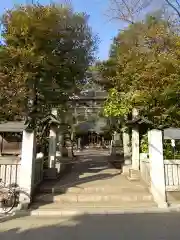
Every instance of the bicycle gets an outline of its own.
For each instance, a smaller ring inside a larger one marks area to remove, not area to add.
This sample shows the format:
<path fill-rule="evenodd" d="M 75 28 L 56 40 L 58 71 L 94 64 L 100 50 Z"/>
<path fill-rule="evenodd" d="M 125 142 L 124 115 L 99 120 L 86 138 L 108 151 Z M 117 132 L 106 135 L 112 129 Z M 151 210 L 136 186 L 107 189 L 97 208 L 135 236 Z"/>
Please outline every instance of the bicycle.
<path fill-rule="evenodd" d="M 13 208 L 17 206 L 19 201 L 19 191 L 16 185 L 17 184 L 14 184 L 7 186 L 6 185 L 2 180 L 0 177 L 0 213 L 7 214 L 11 212 Z"/>

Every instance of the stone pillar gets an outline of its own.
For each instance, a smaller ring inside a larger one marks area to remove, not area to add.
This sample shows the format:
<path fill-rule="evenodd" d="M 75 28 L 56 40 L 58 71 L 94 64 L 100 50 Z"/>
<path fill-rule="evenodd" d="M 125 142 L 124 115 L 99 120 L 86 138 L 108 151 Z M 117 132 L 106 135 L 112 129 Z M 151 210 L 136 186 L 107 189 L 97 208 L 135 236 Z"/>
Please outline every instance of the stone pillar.
<path fill-rule="evenodd" d="M 34 131 L 30 133 L 26 131 L 23 131 L 22 146 L 21 159 L 21 163 L 19 177 L 19 181 L 20 187 L 22 190 L 20 194 L 20 208 L 26 208 L 28 205 L 30 203 L 33 189 L 34 182 L 35 166 L 36 145 L 35 133 Z"/>
<path fill-rule="evenodd" d="M 80 151 L 81 149 L 81 138 L 78 138 L 77 145 L 77 150 Z"/>
<path fill-rule="evenodd" d="M 49 152 L 48 167 L 51 168 L 55 168 L 56 164 L 56 155 L 57 139 L 57 127 L 53 125 L 50 126 L 49 141 Z M 57 109 L 53 108 L 52 111 L 52 116 L 53 114 L 56 118 L 57 116 Z"/>
<path fill-rule="evenodd" d="M 134 127 L 133 126 L 132 133 L 132 169 L 137 170 L 141 169 L 140 168 L 140 160 L 139 156 L 140 152 L 138 151 L 140 151 L 139 134 L 139 130 L 138 126 Z M 133 109 L 132 114 L 133 119 L 134 119 L 138 116 L 138 112 L 137 109 Z"/>
<path fill-rule="evenodd" d="M 115 147 L 114 145 L 115 149 L 115 153 L 119 155 L 120 153 L 121 155 L 121 137 L 120 133 L 116 132 L 115 131 L 114 137 L 114 141 Z"/>
<path fill-rule="evenodd" d="M 62 163 L 61 162 L 63 149 L 61 148 L 63 148 L 62 143 L 63 137 L 61 132 L 59 130 L 57 140 L 58 144 L 58 148 L 56 152 L 56 166 L 55 166 L 57 170 L 58 173 L 62 173 L 61 172 L 64 167 Z"/>
<path fill-rule="evenodd" d="M 114 132 L 112 136 L 111 145 L 110 151 L 110 155 L 115 155 L 116 153 L 115 140 L 116 136 L 115 138 L 116 132 Z"/>
<path fill-rule="evenodd" d="M 56 128 L 55 126 L 51 126 L 50 130 L 49 139 L 49 162 L 48 160 L 49 164 L 48 167 L 51 168 L 55 168 L 56 162 L 56 151 L 57 137 Z"/>
<path fill-rule="evenodd" d="M 131 153 L 130 142 L 130 138 L 129 134 L 127 130 L 128 130 L 127 128 L 123 128 L 122 131 L 123 139 L 123 143 L 124 159 L 124 165 L 130 165 L 132 164 Z"/>
<path fill-rule="evenodd" d="M 104 147 L 105 147 L 105 143 L 104 136 L 102 136 L 101 142 L 101 146 Z"/>
<path fill-rule="evenodd" d="M 114 150 L 113 143 L 114 145 L 113 135 L 110 143 L 109 154 L 112 155 L 113 155 L 113 148 Z"/>
<path fill-rule="evenodd" d="M 62 152 L 63 142 L 63 137 L 62 132 L 59 131 L 58 137 L 59 149 L 60 154 L 59 152 L 60 156 L 62 156 Z"/>
<path fill-rule="evenodd" d="M 166 193 L 165 186 L 165 178 L 164 167 L 163 150 L 162 131 L 158 130 L 152 130 L 148 132 L 149 155 L 150 164 L 150 168 L 151 172 L 150 171 L 151 181 L 151 192 L 153 196 L 155 201 L 158 205 L 160 207 L 167 207 Z"/>

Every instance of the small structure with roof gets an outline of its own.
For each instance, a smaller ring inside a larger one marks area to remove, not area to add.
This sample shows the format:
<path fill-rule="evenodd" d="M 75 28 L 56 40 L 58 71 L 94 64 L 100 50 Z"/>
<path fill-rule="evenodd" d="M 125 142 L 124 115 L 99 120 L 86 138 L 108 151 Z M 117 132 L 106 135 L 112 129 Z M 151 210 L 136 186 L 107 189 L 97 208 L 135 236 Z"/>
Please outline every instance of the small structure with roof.
<path fill-rule="evenodd" d="M 24 121 L 7 121 L 9 122 L 4 122 L 0 124 L 0 155 L 3 156 L 10 156 L 8 155 L 16 156 L 21 154 L 22 139 L 22 135 L 23 131 L 28 127 L 26 126 Z"/>
<path fill-rule="evenodd" d="M 23 132 L 27 127 L 27 126 L 24 121 L 9 121 L 5 122 L 0 123 L 0 177 L 4 183 L 8 185 L 11 184 L 19 184 L 19 180 L 21 163 L 21 156 L 22 146 Z"/>

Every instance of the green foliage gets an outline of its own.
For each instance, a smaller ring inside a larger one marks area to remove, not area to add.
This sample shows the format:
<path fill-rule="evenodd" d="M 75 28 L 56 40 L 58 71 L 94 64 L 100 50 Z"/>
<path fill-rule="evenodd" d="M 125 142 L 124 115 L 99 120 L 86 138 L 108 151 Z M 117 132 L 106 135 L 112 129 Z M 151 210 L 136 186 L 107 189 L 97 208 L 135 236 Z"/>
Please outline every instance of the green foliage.
<path fill-rule="evenodd" d="M 93 90 L 97 91 L 102 89 L 101 85 L 98 82 L 99 77 L 98 70 L 96 65 L 91 65 L 86 72 L 86 75 L 84 84 L 81 85 L 83 91 L 86 90 Z"/>
<path fill-rule="evenodd" d="M 163 145 L 163 151 L 164 159 L 169 159 L 167 160 L 176 159 L 180 159 L 180 140 L 175 140 L 175 145 L 176 145 L 174 149 L 171 145 L 171 140 L 164 140 Z M 148 153 L 148 137 L 147 133 L 143 135 L 142 135 L 140 139 L 140 153 Z"/>
<path fill-rule="evenodd" d="M 109 95 L 106 101 L 105 100 L 104 109 L 104 114 L 106 117 L 111 116 L 116 116 L 114 117 L 122 116 L 129 113 L 131 109 L 129 100 L 125 94 L 119 92 L 114 88 L 113 88 L 109 90 Z"/>
<path fill-rule="evenodd" d="M 107 61 L 97 62 L 95 67 L 97 72 L 96 82 L 106 90 L 108 91 L 110 89 L 114 87 L 114 84 L 113 77 L 117 76 L 116 75 L 116 56 L 115 58 L 116 51 L 115 53 L 116 48 L 115 43 L 111 46 L 112 50 L 111 48 L 110 58 Z"/>
<path fill-rule="evenodd" d="M 109 92 L 109 96 L 106 102 L 104 110 L 106 116 L 118 116 L 127 115 L 134 107 L 138 108 L 140 115 L 144 115 L 154 122 L 154 125 L 168 125 L 179 126 L 180 111 L 178 111 L 180 103 L 179 97 L 180 87 L 179 83 L 180 69 L 180 64 L 179 60 L 180 53 L 179 49 L 180 43 L 180 39 L 179 35 L 175 33 L 164 19 L 160 17 L 148 16 L 145 22 L 138 22 L 129 26 L 126 30 L 120 32 L 116 38 L 112 51 L 113 53 L 108 61 L 104 65 L 106 67 L 109 61 L 113 61 L 113 72 L 111 72 L 111 67 L 105 70 L 101 68 L 102 73 L 113 87 L 110 87 Z"/>
<path fill-rule="evenodd" d="M 148 153 L 149 152 L 148 147 L 148 136 L 149 135 L 145 134 L 141 136 L 140 143 L 140 153 Z"/>
<path fill-rule="evenodd" d="M 163 147 L 163 151 L 164 159 L 169 159 L 167 160 L 176 159 L 180 159 L 180 140 L 175 140 L 175 150 L 171 145 L 171 140 L 164 140 Z"/>
<path fill-rule="evenodd" d="M 15 113 L 13 104 L 19 106 L 27 113 L 24 107 L 27 102 L 27 97 L 34 100 L 38 97 L 38 106 L 40 113 L 47 106 L 64 104 L 70 94 L 77 92 L 83 80 L 87 69 L 89 65 L 93 60 L 95 47 L 95 39 L 89 26 L 87 16 L 80 13 L 74 13 L 69 9 L 60 5 L 53 4 L 44 6 L 40 4 L 23 6 L 17 6 L 13 9 L 6 12 L 2 17 L 3 30 L 2 35 L 5 41 L 5 45 L 0 53 L 0 59 L 1 63 L 0 70 L 5 77 L 0 80 L 1 88 L 6 96 L 0 99 L 2 110 L 6 105 L 6 112 L 2 113 L 7 116 Z M 18 111 L 17 106 L 15 109 Z"/>

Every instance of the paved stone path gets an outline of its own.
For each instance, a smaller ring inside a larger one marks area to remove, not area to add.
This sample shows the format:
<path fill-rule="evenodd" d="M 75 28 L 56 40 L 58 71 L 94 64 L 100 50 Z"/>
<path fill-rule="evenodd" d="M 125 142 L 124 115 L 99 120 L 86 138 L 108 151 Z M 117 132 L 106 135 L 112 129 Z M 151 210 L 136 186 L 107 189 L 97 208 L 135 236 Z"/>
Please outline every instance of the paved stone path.
<path fill-rule="evenodd" d="M 111 188 L 126 188 L 130 186 L 135 190 L 135 186 L 142 188 L 147 188 L 142 181 L 138 182 L 132 182 L 128 181 L 125 177 L 121 175 L 121 169 L 117 169 L 111 165 L 108 161 L 109 156 L 107 150 L 87 150 L 76 153 L 78 159 L 71 172 L 67 175 L 66 175 L 61 179 L 57 181 L 52 181 L 46 182 L 42 185 L 42 189 L 47 188 L 56 187 L 54 188 L 62 187 L 72 188 L 76 189 L 78 191 L 82 191 L 86 188 L 104 188 L 107 186 Z"/>
<path fill-rule="evenodd" d="M 80 152 L 75 165 L 70 173 L 59 180 L 46 182 L 41 186 L 39 194 L 34 198 L 34 202 L 30 209 L 40 211 L 41 215 L 47 212 L 57 213 L 59 211 L 63 215 L 70 211 L 75 212 L 81 212 L 101 211 L 105 209 L 104 213 L 113 209 L 120 210 L 125 210 L 135 208 L 148 208 L 156 206 L 152 199 L 152 195 L 149 193 L 148 188 L 142 180 L 134 181 L 129 181 L 125 176 L 121 174 L 121 170 L 113 167 L 108 161 L 109 160 L 108 151 L 104 150 L 87 150 Z"/>
<path fill-rule="evenodd" d="M 180 240 L 180 234 L 179 226 L 180 218 L 180 213 L 160 213 L 152 214 L 135 214 L 101 215 L 88 215 L 78 216 L 71 218 L 57 219 L 59 218 L 44 218 L 24 217 L 0 223 L 0 239 L 5 240 L 30 240 L 34 239 L 43 240 L 85 240 L 83 239 L 90 240 L 136 240 Z"/>

